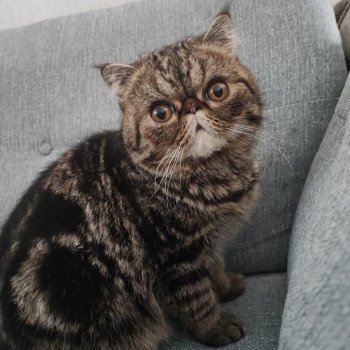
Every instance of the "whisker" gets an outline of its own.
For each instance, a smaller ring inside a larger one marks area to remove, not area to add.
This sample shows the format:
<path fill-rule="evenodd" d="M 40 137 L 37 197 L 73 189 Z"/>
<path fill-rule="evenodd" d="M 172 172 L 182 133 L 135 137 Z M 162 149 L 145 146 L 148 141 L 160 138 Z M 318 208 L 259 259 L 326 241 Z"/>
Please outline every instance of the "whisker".
<path fill-rule="evenodd" d="M 241 125 L 236 125 L 235 127 L 227 130 L 226 131 L 234 135 L 243 135 L 255 137 L 257 140 L 265 142 L 267 146 L 272 148 L 272 150 L 276 151 L 281 154 L 281 155 L 285 161 L 286 161 L 290 168 L 294 171 L 294 168 L 285 154 L 281 151 L 277 145 L 272 142 L 264 133 L 254 129 Z M 248 140 L 244 139 L 244 141 L 248 142 Z M 250 142 L 251 146 L 254 143 Z"/>

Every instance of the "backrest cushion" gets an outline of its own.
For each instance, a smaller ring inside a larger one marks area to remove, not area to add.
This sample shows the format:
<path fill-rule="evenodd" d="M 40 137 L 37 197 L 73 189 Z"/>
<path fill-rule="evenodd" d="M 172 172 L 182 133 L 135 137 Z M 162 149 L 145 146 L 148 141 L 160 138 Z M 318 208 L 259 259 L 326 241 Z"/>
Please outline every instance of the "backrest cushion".
<path fill-rule="evenodd" d="M 323 141 L 311 167 L 299 204 L 292 232 L 291 243 L 289 255 L 288 284 L 288 293 L 285 306 L 280 337 L 280 350 L 287 349 L 291 350 L 308 349 L 326 350 L 331 349 L 345 349 L 349 348 L 350 300 L 350 189 L 350 77 L 349 77 Z"/>
<path fill-rule="evenodd" d="M 2 224 L 21 194 L 40 171 L 66 149 L 93 132 L 120 127 L 121 114 L 116 103 L 93 65 L 108 62 L 129 63 L 141 54 L 190 35 L 204 33 L 212 19 L 225 5 L 227 1 L 197 0 L 152 0 L 50 20 L 25 27 L 0 32 L 0 166 L 1 170 L 0 191 L 0 220 Z M 248 223 L 244 226 L 235 241 L 229 244 L 228 259 L 230 267 L 246 272 L 284 269 L 286 265 L 289 236 L 297 203 L 311 162 L 317 150 L 345 80 L 345 66 L 339 35 L 330 3 L 320 0 L 271 0 L 267 1 L 241 0 L 230 3 L 239 41 L 237 51 L 241 59 L 255 74 L 263 92 L 266 118 L 264 135 L 257 152 L 261 162 L 262 195 Z"/>

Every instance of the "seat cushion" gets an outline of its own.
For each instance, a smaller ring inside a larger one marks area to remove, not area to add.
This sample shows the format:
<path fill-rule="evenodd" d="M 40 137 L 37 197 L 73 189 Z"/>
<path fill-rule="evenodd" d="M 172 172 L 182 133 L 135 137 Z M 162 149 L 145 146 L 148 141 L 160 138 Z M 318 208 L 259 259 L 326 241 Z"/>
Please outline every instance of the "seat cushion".
<path fill-rule="evenodd" d="M 244 338 L 238 342 L 222 349 L 247 350 L 273 350 L 278 348 L 278 338 L 280 330 L 280 326 L 286 292 L 286 273 L 272 273 L 252 276 L 247 278 L 247 289 L 244 295 L 233 301 L 223 305 L 241 318 L 244 322 L 246 330 L 246 334 Z M 163 345 L 160 350 L 193 350 L 208 349 L 208 347 L 196 342 L 187 335 L 180 333 L 175 333 L 168 343 Z"/>
<path fill-rule="evenodd" d="M 120 126 L 121 113 L 94 65 L 107 62 L 131 63 L 140 54 L 190 35 L 204 33 L 213 18 L 228 1 L 196 0 L 152 0 L 55 19 L 21 28 L 0 32 L 0 166 L 1 170 L 0 191 L 0 222 L 3 223 L 19 196 L 41 170 L 67 148 L 91 133 Z M 233 243 L 228 244 L 228 261 L 230 268 L 246 272 L 284 270 L 286 266 L 289 236 L 298 200 L 309 168 L 327 126 L 344 83 L 346 72 L 339 34 L 330 2 L 320 0 L 267 0 L 239 0 L 230 2 L 238 39 L 237 51 L 242 60 L 255 74 L 261 86 L 265 107 L 266 120 L 263 135 L 257 151 L 261 164 L 262 194 L 250 220 Z"/>
<path fill-rule="evenodd" d="M 311 168 L 299 205 L 292 234 L 290 254 L 288 295 L 283 320 L 280 349 L 296 350 L 303 349 L 315 350 L 342 349 L 349 349 L 350 321 L 350 172 L 350 77 L 340 99 L 324 139 Z"/>

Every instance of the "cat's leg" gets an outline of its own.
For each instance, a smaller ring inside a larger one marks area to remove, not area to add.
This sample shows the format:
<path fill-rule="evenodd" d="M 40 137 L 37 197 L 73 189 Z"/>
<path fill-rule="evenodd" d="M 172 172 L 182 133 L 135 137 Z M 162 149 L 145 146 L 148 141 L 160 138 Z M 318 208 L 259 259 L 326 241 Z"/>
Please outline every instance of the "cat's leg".
<path fill-rule="evenodd" d="M 166 287 L 165 303 L 170 313 L 174 317 L 195 337 L 201 342 L 210 346 L 219 347 L 238 341 L 244 334 L 243 328 L 241 322 L 233 315 L 220 307 L 218 302 L 206 269 L 202 267 L 199 268 L 186 264 L 188 266 L 177 269 L 171 269 L 164 280 Z"/>
<path fill-rule="evenodd" d="M 14 266 L 7 272 L 2 293 L 3 322 L 5 326 L 6 340 L 13 349 L 50 350 L 62 349 L 67 350 L 78 349 L 91 350 L 95 349 L 114 350 L 157 350 L 159 342 L 167 335 L 167 328 L 160 308 L 147 284 L 128 275 L 126 271 L 117 270 L 114 260 L 97 246 L 79 244 L 79 236 L 62 235 L 54 242 L 50 243 L 44 239 L 34 242 L 26 255 L 17 256 L 23 260 L 19 267 Z M 130 269 L 130 275 L 134 272 Z M 135 273 L 138 277 L 141 273 Z"/>
<path fill-rule="evenodd" d="M 243 275 L 238 273 L 233 273 L 225 271 L 225 265 L 223 259 L 217 252 L 212 258 L 207 260 L 206 268 L 208 269 L 209 273 L 209 278 L 212 284 L 212 287 L 218 297 L 219 301 L 224 302 L 235 299 L 244 293 L 246 286 L 245 279 Z"/>

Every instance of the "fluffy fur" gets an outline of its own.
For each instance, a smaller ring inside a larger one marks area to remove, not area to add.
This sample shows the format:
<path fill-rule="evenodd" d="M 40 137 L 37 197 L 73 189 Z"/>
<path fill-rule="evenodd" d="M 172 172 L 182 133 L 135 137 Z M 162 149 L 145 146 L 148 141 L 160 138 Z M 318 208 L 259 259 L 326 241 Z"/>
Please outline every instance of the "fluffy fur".
<path fill-rule="evenodd" d="M 207 33 L 160 49 L 142 57 L 131 65 L 109 64 L 101 66 L 102 76 L 118 98 L 124 115 L 122 129 L 95 135 L 69 150 L 41 174 L 24 195 L 4 226 L 0 239 L 0 304 L 2 349 L 90 349 L 147 350 L 156 349 L 169 332 L 168 319 L 175 319 L 199 341 L 212 346 L 222 346 L 240 339 L 243 335 L 242 325 L 235 316 L 222 309 L 218 302 L 233 299 L 244 292 L 244 276 L 226 272 L 218 248 L 217 227 L 223 219 L 233 216 L 237 222 L 245 217 L 256 196 L 258 172 L 253 153 L 256 136 L 261 125 L 261 104 L 258 87 L 252 76 L 235 55 L 231 20 L 228 14 L 220 14 L 214 20 Z M 159 115 L 165 120 L 155 120 L 154 111 L 157 106 L 165 106 Z M 220 98 L 209 94 L 214 85 Z M 223 94 L 218 83 L 226 89 Z"/>

